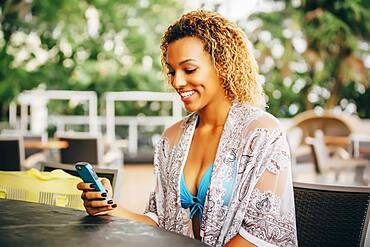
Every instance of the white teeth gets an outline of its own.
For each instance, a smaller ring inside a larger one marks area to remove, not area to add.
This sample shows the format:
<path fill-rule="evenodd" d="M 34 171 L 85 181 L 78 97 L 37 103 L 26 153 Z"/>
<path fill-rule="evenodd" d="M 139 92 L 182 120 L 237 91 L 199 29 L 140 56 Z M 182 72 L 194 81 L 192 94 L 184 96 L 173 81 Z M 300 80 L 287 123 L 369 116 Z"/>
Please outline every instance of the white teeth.
<path fill-rule="evenodd" d="M 179 92 L 180 96 L 183 97 L 188 97 L 192 96 L 195 92 L 194 90 L 190 90 L 192 91 Z"/>

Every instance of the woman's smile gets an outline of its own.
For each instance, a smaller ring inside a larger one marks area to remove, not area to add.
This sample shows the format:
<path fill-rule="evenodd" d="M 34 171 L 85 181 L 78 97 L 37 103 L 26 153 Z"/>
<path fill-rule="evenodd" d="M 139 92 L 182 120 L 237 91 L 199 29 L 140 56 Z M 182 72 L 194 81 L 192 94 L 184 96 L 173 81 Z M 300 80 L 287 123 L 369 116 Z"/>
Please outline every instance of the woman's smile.
<path fill-rule="evenodd" d="M 192 96 L 197 93 L 196 92 L 195 90 L 181 90 L 183 91 L 178 91 L 179 94 L 184 104 L 190 103 L 192 99 Z"/>

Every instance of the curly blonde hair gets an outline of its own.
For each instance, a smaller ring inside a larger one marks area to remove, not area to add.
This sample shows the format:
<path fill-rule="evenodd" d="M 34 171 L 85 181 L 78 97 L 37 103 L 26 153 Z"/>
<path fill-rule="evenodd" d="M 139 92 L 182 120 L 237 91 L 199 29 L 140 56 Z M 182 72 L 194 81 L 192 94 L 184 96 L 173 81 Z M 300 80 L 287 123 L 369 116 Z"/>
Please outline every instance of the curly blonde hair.
<path fill-rule="evenodd" d="M 162 38 L 160 47 L 162 52 L 161 61 L 164 72 L 167 72 L 166 63 L 167 48 L 170 43 L 185 37 L 198 37 L 204 44 L 204 48 L 211 56 L 217 72 L 222 81 L 226 97 L 232 100 L 236 100 L 242 103 L 246 103 L 265 108 L 265 100 L 262 85 L 257 81 L 258 69 L 254 56 L 249 50 L 247 44 L 247 39 L 243 31 L 234 24 L 217 13 L 203 10 L 198 10 L 187 13 L 182 16 L 173 24 L 168 27 Z"/>

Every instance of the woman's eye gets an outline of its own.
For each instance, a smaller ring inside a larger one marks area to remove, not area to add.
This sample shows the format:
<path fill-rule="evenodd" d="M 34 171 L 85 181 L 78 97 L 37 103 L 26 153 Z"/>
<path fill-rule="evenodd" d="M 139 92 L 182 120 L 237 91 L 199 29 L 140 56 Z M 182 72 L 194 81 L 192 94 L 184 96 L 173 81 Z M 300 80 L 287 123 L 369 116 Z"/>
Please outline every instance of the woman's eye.
<path fill-rule="evenodd" d="M 196 67 L 195 69 L 187 69 L 186 68 L 185 73 L 190 74 L 196 71 Z"/>

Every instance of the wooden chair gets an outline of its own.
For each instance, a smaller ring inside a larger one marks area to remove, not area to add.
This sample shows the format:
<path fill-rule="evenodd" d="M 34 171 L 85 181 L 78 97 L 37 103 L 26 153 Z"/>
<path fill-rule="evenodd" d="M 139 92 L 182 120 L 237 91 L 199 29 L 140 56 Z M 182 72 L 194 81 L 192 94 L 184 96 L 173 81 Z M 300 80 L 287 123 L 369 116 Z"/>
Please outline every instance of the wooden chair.
<path fill-rule="evenodd" d="M 326 144 L 334 149 L 339 147 L 350 150 L 351 148 L 351 140 L 350 135 L 358 134 L 365 135 L 370 135 L 370 128 L 363 124 L 359 117 L 343 113 L 338 113 L 331 110 L 325 110 L 319 111 L 313 110 L 309 110 L 299 114 L 291 119 L 291 124 L 287 131 L 287 135 L 289 139 L 294 139 L 294 152 L 296 153 L 297 163 L 312 163 L 313 161 L 312 153 L 305 141 L 307 137 L 313 137 L 316 130 L 322 130 L 324 134 Z"/>
<path fill-rule="evenodd" d="M 314 138 L 310 137 L 306 137 L 306 142 L 311 145 L 314 157 L 315 168 L 317 173 L 323 173 L 331 170 L 337 172 L 347 169 L 365 168 L 366 166 L 370 166 L 370 161 L 365 159 L 350 158 L 348 153 L 344 153 L 341 158 L 340 155 L 331 157 L 329 154 L 329 151 L 325 143 L 324 138 L 324 133 L 320 130 L 315 130 Z"/>

